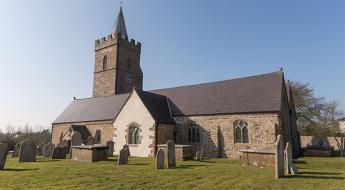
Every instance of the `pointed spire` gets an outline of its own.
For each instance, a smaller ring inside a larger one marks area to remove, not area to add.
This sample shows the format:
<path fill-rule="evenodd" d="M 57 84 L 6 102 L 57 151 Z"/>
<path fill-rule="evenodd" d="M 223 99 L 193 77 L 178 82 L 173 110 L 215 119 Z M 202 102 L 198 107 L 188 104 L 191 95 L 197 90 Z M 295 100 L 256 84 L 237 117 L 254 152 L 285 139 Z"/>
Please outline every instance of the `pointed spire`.
<path fill-rule="evenodd" d="M 122 7 L 120 7 L 120 10 L 113 27 L 112 29 L 112 33 L 120 33 L 123 38 L 125 38 L 127 35 L 128 37 L 126 29 L 125 22 L 122 10 Z"/>

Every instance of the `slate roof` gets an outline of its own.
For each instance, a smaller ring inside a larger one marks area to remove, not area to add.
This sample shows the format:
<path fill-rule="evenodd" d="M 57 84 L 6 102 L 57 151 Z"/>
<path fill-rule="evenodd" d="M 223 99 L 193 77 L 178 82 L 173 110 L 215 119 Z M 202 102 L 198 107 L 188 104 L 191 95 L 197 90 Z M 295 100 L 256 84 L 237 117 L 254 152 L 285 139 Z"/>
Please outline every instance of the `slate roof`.
<path fill-rule="evenodd" d="M 73 101 L 58 117 L 53 123 L 68 123 L 73 122 L 92 121 L 109 120 L 114 119 L 129 95 L 130 94 L 121 94 L 121 95 L 102 97 L 95 98 L 79 99 Z"/>
<path fill-rule="evenodd" d="M 154 119 L 157 123 L 166 124 L 175 124 L 175 122 L 172 118 L 170 114 L 169 108 L 168 101 L 167 97 L 149 92 L 137 90 L 136 91 L 146 107 L 151 114 Z"/>
<path fill-rule="evenodd" d="M 271 112 L 280 110 L 283 78 L 283 74 L 281 71 L 272 73 L 248 77 L 210 83 L 172 88 L 150 91 L 154 93 L 166 96 L 172 101 L 171 105 L 172 115 L 176 116 L 181 115 L 204 115 L 213 114 L 236 113 L 261 112 Z"/>
<path fill-rule="evenodd" d="M 155 119 L 159 122 L 169 123 L 171 119 L 170 116 L 170 111 L 173 116 L 188 115 L 206 115 L 215 114 L 238 113 L 276 112 L 280 111 L 281 101 L 281 95 L 283 84 L 283 72 L 277 72 L 254 76 L 216 82 L 156 90 L 148 91 L 137 91 L 146 106 Z M 113 96 L 76 100 L 72 102 L 53 123 L 63 123 L 89 121 L 108 120 L 113 120 L 130 94 L 122 94 Z"/>

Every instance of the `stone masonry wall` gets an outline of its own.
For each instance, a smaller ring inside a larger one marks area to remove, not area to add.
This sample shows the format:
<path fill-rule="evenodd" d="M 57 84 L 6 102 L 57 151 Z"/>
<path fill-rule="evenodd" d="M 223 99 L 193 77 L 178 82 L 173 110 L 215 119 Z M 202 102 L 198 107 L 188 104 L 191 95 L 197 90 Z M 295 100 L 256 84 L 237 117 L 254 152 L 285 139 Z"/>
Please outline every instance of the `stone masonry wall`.
<path fill-rule="evenodd" d="M 170 140 L 174 140 L 174 137 L 175 125 L 161 124 L 159 124 L 158 129 L 158 137 L 157 142 L 158 140 L 157 144 L 165 144 Z"/>
<path fill-rule="evenodd" d="M 110 121 L 101 121 L 89 122 L 73 123 L 57 124 L 53 124 L 52 131 L 52 143 L 57 144 L 59 143 L 61 133 L 65 134 L 72 124 L 79 125 L 85 125 L 88 129 L 93 137 L 95 137 L 96 130 L 100 130 L 101 132 L 101 144 L 106 144 L 106 142 L 113 139 L 114 129 L 113 124 L 112 126 L 113 120 L 108 120 Z"/>
<path fill-rule="evenodd" d="M 194 150 L 199 149 L 202 145 L 204 148 L 204 155 L 210 157 L 219 157 L 219 156 L 227 158 L 238 159 L 242 157 L 242 149 L 252 148 L 265 149 L 273 149 L 276 138 L 276 132 L 275 125 L 279 125 L 279 118 L 278 113 L 260 113 L 256 114 L 232 114 L 208 116 L 193 116 L 189 117 L 185 116 L 176 117 L 174 118 L 177 124 L 177 144 L 193 144 Z M 248 129 L 249 143 L 234 143 L 234 130 L 233 123 L 237 120 L 245 120 L 248 124 Z M 188 143 L 187 128 L 192 122 L 194 122 L 201 127 L 201 143 Z"/>

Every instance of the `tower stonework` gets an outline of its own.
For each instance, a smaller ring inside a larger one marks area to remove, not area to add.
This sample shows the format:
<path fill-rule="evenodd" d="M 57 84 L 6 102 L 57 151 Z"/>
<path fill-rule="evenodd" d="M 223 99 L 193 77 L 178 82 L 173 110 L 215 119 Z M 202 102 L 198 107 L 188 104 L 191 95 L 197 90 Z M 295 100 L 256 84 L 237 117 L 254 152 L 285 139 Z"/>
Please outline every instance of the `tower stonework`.
<path fill-rule="evenodd" d="M 111 34 L 95 41 L 95 63 L 94 72 L 93 93 L 93 97 L 109 96 L 118 94 L 129 93 L 132 89 L 134 87 L 141 90 L 143 89 L 143 74 L 140 65 L 141 43 L 132 39 L 129 41 L 125 27 L 122 10 L 120 8 L 120 12 L 115 23 L 114 28 Z"/>

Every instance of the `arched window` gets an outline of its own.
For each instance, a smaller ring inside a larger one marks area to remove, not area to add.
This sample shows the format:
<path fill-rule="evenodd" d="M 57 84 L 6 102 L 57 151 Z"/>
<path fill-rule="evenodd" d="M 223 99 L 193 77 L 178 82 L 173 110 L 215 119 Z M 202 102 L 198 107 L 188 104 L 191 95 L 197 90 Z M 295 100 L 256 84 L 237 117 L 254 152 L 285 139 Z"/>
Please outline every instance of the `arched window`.
<path fill-rule="evenodd" d="M 135 125 L 131 125 L 128 130 L 128 144 L 139 144 L 139 128 Z"/>
<path fill-rule="evenodd" d="M 201 139 L 199 126 L 194 123 L 192 123 L 188 128 L 188 142 L 193 143 L 197 143 L 201 142 Z"/>
<path fill-rule="evenodd" d="M 106 70 L 108 66 L 107 63 L 107 56 L 106 54 L 103 58 L 103 62 L 102 67 L 103 70 Z"/>
<path fill-rule="evenodd" d="M 238 120 L 236 121 L 235 121 L 233 125 L 234 125 L 234 137 L 235 143 L 247 143 L 249 142 L 248 137 L 248 130 L 247 126 L 248 126 L 247 122 L 246 122 L 242 120 Z"/>
<path fill-rule="evenodd" d="M 126 69 L 129 73 L 131 70 L 131 60 L 129 57 L 127 60 Z"/>

